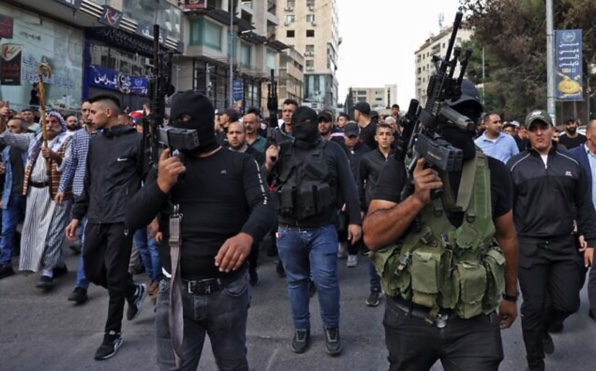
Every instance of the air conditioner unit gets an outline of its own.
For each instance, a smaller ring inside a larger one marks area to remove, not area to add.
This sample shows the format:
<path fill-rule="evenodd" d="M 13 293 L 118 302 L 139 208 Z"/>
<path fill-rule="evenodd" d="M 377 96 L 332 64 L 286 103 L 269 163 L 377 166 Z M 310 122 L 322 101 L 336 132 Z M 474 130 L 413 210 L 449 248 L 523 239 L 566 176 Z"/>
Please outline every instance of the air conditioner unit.
<path fill-rule="evenodd" d="M 284 21 L 284 25 L 286 26 L 289 26 L 290 24 L 290 23 L 286 21 L 285 23 Z"/>
<path fill-rule="evenodd" d="M 294 9 L 294 8 L 289 6 L 284 8 L 286 9 L 284 10 L 289 11 L 293 11 Z"/>
<path fill-rule="evenodd" d="M 309 11 L 314 11 L 314 6 L 313 5 L 309 5 L 308 7 Z"/>
<path fill-rule="evenodd" d="M 306 67 L 305 70 L 308 71 L 314 71 L 314 67 Z"/>
<path fill-rule="evenodd" d="M 316 26 L 317 25 L 315 21 L 313 21 L 311 22 L 312 26 Z"/>

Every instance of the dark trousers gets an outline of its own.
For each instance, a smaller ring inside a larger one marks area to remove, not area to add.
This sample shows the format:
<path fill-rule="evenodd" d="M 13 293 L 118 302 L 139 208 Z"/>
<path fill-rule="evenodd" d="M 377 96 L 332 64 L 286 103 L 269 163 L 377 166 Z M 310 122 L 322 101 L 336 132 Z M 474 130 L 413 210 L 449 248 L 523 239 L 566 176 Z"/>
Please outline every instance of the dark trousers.
<path fill-rule="evenodd" d="M 523 299 L 521 307 L 521 313 L 523 337 L 526 349 L 526 358 L 531 369 L 544 369 L 544 357 L 543 340 L 548 328 L 552 323 L 561 322 L 570 315 L 578 310 L 580 303 L 579 293 L 584 281 L 583 274 L 583 264 L 572 237 L 567 240 L 546 244 L 534 241 L 525 241 L 521 239 L 519 243 L 520 254 L 518 276 Z"/>
<path fill-rule="evenodd" d="M 258 264 L 258 260 L 260 247 L 260 241 L 259 243 L 255 243 L 251 246 L 251 250 L 247 258 L 247 259 L 249 263 L 249 269 L 256 269 L 256 268 Z"/>
<path fill-rule="evenodd" d="M 588 274 L 588 287 L 587 285 L 588 292 L 589 304 L 591 312 L 594 317 L 596 317 L 596 269 L 592 266 Z"/>
<path fill-rule="evenodd" d="M 410 315 L 397 307 L 393 298 L 388 297 L 386 301 L 386 308 L 383 323 L 385 330 L 385 341 L 389 354 L 388 359 L 390 364 L 389 371 L 428 371 L 436 361 L 440 360 L 445 371 L 497 371 L 500 363 L 503 358 L 503 351 L 498 317 L 495 313 L 488 315 L 480 315 L 470 319 L 461 319 L 453 316 L 448 319 L 445 327 L 441 329 L 433 325 L 428 324 L 425 319 Z"/>
<path fill-rule="evenodd" d="M 108 315 L 105 328 L 106 333 L 112 330 L 120 334 L 124 307 L 125 299 L 134 296 L 135 287 L 131 275 L 128 271 L 133 236 L 125 227 L 124 223 L 100 224 L 88 222 L 85 230 L 83 254 L 85 274 L 88 281 L 107 289 L 109 294 L 109 300 Z"/>

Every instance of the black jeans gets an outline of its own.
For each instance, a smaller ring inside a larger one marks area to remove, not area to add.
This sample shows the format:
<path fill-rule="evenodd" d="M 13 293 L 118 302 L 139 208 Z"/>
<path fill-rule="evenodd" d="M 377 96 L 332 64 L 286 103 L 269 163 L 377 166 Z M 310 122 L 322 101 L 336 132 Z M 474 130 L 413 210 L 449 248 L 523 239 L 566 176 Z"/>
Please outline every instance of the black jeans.
<path fill-rule="evenodd" d="M 498 317 L 495 313 L 488 315 L 480 315 L 470 319 L 462 319 L 450 316 L 445 327 L 441 329 L 433 325 L 428 324 L 424 319 L 412 316 L 397 307 L 393 298 L 388 297 L 386 301 L 385 317 L 383 322 L 385 330 L 385 340 L 389 355 L 390 371 L 428 371 L 436 361 L 440 360 L 445 371 L 497 371 L 500 363 L 503 358 L 503 351 Z"/>
<path fill-rule="evenodd" d="M 596 317 L 596 269 L 592 266 L 588 274 L 588 287 L 587 285 L 588 292 L 589 304 L 592 315 Z"/>
<path fill-rule="evenodd" d="M 83 254 L 85 274 L 90 282 L 108 289 L 109 297 L 108 315 L 105 328 L 106 333 L 112 330 L 120 334 L 125 300 L 133 296 L 135 291 L 132 275 L 128 271 L 131 252 L 133 235 L 125 227 L 124 223 L 100 224 L 88 222 L 85 229 Z"/>
<path fill-rule="evenodd" d="M 583 284 L 585 275 L 581 256 L 577 251 L 573 236 L 547 244 L 533 240 L 520 239 L 519 244 L 520 253 L 518 275 L 523 301 L 521 308 L 521 314 L 523 337 L 526 349 L 526 358 L 531 369 L 539 370 L 544 369 L 544 357 L 543 340 L 547 330 L 552 323 L 560 322 L 579 309 L 580 303 L 579 293 Z"/>

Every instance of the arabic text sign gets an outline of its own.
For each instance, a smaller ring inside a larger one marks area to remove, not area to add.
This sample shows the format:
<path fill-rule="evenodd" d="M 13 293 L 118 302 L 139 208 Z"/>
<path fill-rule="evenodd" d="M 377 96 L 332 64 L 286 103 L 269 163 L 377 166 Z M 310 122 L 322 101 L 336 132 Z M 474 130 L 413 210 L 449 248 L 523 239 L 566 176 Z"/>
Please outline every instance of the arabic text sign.
<path fill-rule="evenodd" d="M 82 0 L 54 0 L 54 1 L 77 10 L 80 9 L 80 8 L 82 4 Z"/>
<path fill-rule="evenodd" d="M 583 61 L 582 52 L 582 29 L 574 30 L 555 30 L 555 97 L 558 100 L 571 101 L 583 100 L 583 73 L 582 65 Z"/>
<path fill-rule="evenodd" d="M 89 84 L 95 86 L 106 89 L 119 91 L 124 94 L 128 94 L 147 95 L 147 80 L 145 77 L 137 76 L 132 76 L 108 69 L 95 66 L 90 66 L 88 75 L 89 77 Z"/>
<path fill-rule="evenodd" d="M 136 33 L 141 36 L 145 37 L 152 40 L 154 39 L 153 30 L 153 26 L 151 25 L 138 25 L 137 28 Z M 165 41 L 167 37 L 167 30 L 160 28 L 159 43 L 163 44 Z"/>

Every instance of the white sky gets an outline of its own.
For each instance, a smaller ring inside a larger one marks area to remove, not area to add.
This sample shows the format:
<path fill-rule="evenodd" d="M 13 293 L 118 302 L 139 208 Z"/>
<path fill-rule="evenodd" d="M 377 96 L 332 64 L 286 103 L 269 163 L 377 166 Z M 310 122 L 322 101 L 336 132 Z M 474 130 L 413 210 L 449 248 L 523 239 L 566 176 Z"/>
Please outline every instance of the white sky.
<path fill-rule="evenodd" d="M 339 56 L 337 76 L 339 83 L 339 91 L 338 102 L 343 103 L 350 87 L 381 87 L 387 84 L 398 84 L 398 101 L 393 103 L 398 103 L 403 111 L 407 110 L 410 99 L 415 98 L 415 64 L 414 53 L 432 33 L 437 34 L 439 30 L 439 14 L 444 13 L 444 26 L 452 25 L 459 6 L 459 0 L 336 0 L 339 14 L 339 34 L 343 41 L 339 48 Z"/>

